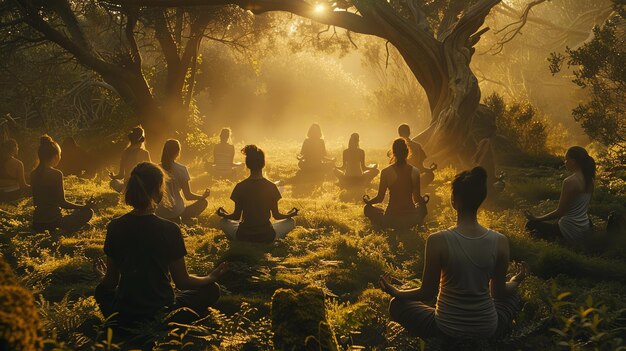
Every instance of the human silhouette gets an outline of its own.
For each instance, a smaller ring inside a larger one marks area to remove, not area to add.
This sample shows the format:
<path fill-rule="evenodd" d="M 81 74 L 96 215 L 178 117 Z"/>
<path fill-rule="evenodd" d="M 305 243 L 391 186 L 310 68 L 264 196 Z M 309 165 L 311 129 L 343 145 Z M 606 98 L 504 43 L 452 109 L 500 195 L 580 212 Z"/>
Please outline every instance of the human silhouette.
<path fill-rule="evenodd" d="M 298 165 L 302 171 L 311 172 L 323 172 L 332 168 L 334 164 L 334 159 L 329 157 L 328 156 L 320 125 L 314 122 L 310 127 L 307 133 L 307 137 L 303 142 L 300 153 L 297 157 L 299 161 Z"/>
<path fill-rule="evenodd" d="M 61 158 L 61 147 L 50 137 L 45 135 L 40 138 L 40 144 L 38 150 L 38 165 L 31 173 L 31 182 L 33 201 L 35 208 L 33 216 L 33 228 L 37 233 L 49 230 L 61 229 L 67 232 L 74 232 L 85 226 L 93 216 L 93 198 L 87 200 L 86 205 L 79 205 L 66 200 L 62 172 L 56 168 Z M 61 209 L 73 210 L 70 214 L 63 215 Z"/>
<path fill-rule="evenodd" d="M 596 162 L 583 147 L 573 146 L 568 149 L 565 155 L 565 168 L 572 173 L 563 181 L 559 203 L 556 209 L 546 214 L 537 217 L 526 211 L 527 222 L 526 229 L 532 236 L 548 240 L 564 239 L 567 243 L 577 245 L 583 244 L 592 232 L 591 223 L 589 219 L 588 210 L 594 188 L 594 182 L 596 175 Z M 556 219 L 557 223 L 545 223 Z"/>
<path fill-rule="evenodd" d="M 175 316 L 173 320 L 188 323 L 192 320 L 208 315 L 208 307 L 213 305 L 219 298 L 220 289 L 216 282 L 229 266 L 223 262 L 207 276 L 190 275 L 187 270 L 185 260 L 187 252 L 183 236 L 178 225 L 155 215 L 155 211 L 164 196 L 164 174 L 158 166 L 148 162 L 141 162 L 130 173 L 124 197 L 125 203 L 133 208 L 129 213 L 114 219 L 108 224 L 104 247 L 106 258 L 106 267 L 98 267 L 103 275 L 101 283 L 96 287 L 95 298 L 104 316 L 114 318 L 118 326 L 126 328 L 137 327 L 138 323 L 156 319 L 160 312 L 170 312 L 184 307 L 192 310 L 195 314 L 183 311 L 181 316 Z M 172 288 L 171 280 L 177 289 Z"/>
<path fill-rule="evenodd" d="M 294 208 L 285 214 L 281 213 L 278 208 L 278 202 L 282 197 L 276 184 L 265 178 L 262 171 L 265 164 L 265 153 L 255 145 L 247 145 L 241 150 L 245 157 L 245 163 L 250 172 L 250 176 L 236 185 L 231 195 L 231 199 L 235 204 L 235 208 L 231 215 L 221 207 L 217 210 L 217 215 L 221 216 L 220 226 L 229 239 L 257 243 L 269 243 L 277 239 L 284 238 L 289 232 L 295 228 L 295 220 L 292 218 L 298 214 L 298 209 Z M 271 224 L 270 219 L 270 214 L 277 222 Z"/>
<path fill-rule="evenodd" d="M 231 136 L 231 130 L 228 128 L 223 128 L 220 133 L 220 143 L 216 144 L 213 151 L 213 163 L 207 164 L 208 171 L 213 175 L 219 178 L 232 179 L 236 177 L 238 171 L 243 168 L 243 163 L 239 162 L 234 162 L 235 151 L 234 146 L 230 140 Z"/>
<path fill-rule="evenodd" d="M 31 195 L 31 187 L 26 181 L 25 177 L 24 164 L 17 157 L 19 150 L 18 142 L 14 139 L 7 139 L 0 144 L 0 202 L 12 202 Z"/>
<path fill-rule="evenodd" d="M 201 195 L 193 193 L 190 188 L 190 176 L 186 166 L 176 162 L 181 152 L 181 146 L 179 141 L 175 139 L 168 139 L 164 145 L 160 165 L 166 173 L 168 177 L 166 184 L 168 201 L 161 201 L 156 211 L 157 215 L 163 218 L 175 221 L 197 217 L 205 210 L 208 205 L 206 198 L 210 195 L 209 189 L 205 189 L 204 193 Z M 186 206 L 184 199 L 194 202 Z M 181 191 L 184 196 L 181 196 Z"/>
<path fill-rule="evenodd" d="M 353 133 L 350 138 L 348 148 L 343 151 L 343 158 L 341 166 L 335 168 L 334 173 L 339 180 L 339 184 L 345 187 L 367 185 L 379 172 L 376 164 L 366 165 L 365 162 L 365 151 L 359 147 L 359 133 Z"/>
<path fill-rule="evenodd" d="M 119 193 L 123 192 L 127 181 L 131 171 L 139 162 L 151 162 L 150 155 L 148 151 L 144 148 L 145 136 L 143 128 L 138 126 L 133 128 L 128 135 L 129 144 L 122 154 L 118 173 L 116 174 L 109 172 L 109 177 L 111 178 L 110 185 L 112 189 Z"/>
<path fill-rule="evenodd" d="M 427 167 L 423 165 L 427 157 L 427 156 L 421 144 L 415 141 L 410 138 L 411 132 L 409 124 L 401 124 L 398 128 L 398 133 L 399 137 L 405 140 L 410 150 L 410 155 L 407 161 L 408 163 L 420 171 L 420 185 L 423 189 L 434 180 L 434 172 L 438 166 L 434 163 Z"/>
<path fill-rule="evenodd" d="M 448 340 L 488 338 L 501 336 L 509 329 L 520 306 L 520 298 L 515 292 L 527 275 L 527 266 L 523 263 L 520 270 L 508 282 L 506 278 L 509 264 L 509 246 L 507 238 L 503 235 L 480 225 L 477 220 L 477 210 L 486 197 L 486 173 L 484 169 L 477 167 L 469 171 L 460 172 L 452 182 L 451 204 L 457 213 L 457 222 L 455 226 L 428 236 L 425 247 L 424 267 L 421 287 L 413 289 L 400 289 L 394 286 L 393 279 L 388 275 L 383 275 L 379 282 L 381 289 L 393 297 L 389 310 L 392 319 L 402 325 L 411 335 L 423 338 L 438 337 Z M 434 307 L 428 303 L 436 299 Z"/>
<path fill-rule="evenodd" d="M 426 213 L 426 206 L 427 198 L 423 198 L 420 194 L 420 182 L 419 171 L 407 162 L 410 152 L 405 139 L 399 138 L 394 141 L 392 148 L 392 163 L 382 170 L 377 195 L 371 199 L 365 194 L 364 199 L 365 204 L 364 212 L 365 216 L 370 219 L 375 226 L 383 228 L 404 229 L 410 228 L 423 223 Z M 389 191 L 389 202 L 386 209 L 374 206 L 384 200 L 387 191 Z"/>

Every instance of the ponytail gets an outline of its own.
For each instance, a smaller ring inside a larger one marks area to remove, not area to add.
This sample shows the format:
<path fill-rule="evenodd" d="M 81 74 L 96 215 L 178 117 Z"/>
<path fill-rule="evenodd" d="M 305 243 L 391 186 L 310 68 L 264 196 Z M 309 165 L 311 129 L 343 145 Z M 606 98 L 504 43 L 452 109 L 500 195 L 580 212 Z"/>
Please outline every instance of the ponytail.
<path fill-rule="evenodd" d="M 585 184 L 585 190 L 588 191 L 592 189 L 593 185 L 596 175 L 596 163 L 593 157 L 591 157 L 588 153 L 583 147 L 577 146 L 573 146 L 568 149 L 566 153 L 566 158 L 570 158 L 575 160 L 579 166 L 583 175 Z"/>
<path fill-rule="evenodd" d="M 61 149 L 58 143 L 52 139 L 49 135 L 46 134 L 40 137 L 40 142 L 38 150 L 38 163 L 35 171 L 39 172 L 42 168 L 42 165 L 50 161 L 55 157 L 61 155 Z"/>
<path fill-rule="evenodd" d="M 165 142 L 162 153 L 161 160 L 161 167 L 166 171 L 170 172 L 173 164 L 175 160 L 180 154 L 181 146 L 179 141 L 175 139 L 170 139 Z"/>
<path fill-rule="evenodd" d="M 164 175 L 162 170 L 155 164 L 148 162 L 141 162 L 133 169 L 126 185 L 124 196 L 125 203 L 137 210 L 144 210 L 157 205 L 162 199 L 164 191 L 163 187 L 164 181 Z"/>

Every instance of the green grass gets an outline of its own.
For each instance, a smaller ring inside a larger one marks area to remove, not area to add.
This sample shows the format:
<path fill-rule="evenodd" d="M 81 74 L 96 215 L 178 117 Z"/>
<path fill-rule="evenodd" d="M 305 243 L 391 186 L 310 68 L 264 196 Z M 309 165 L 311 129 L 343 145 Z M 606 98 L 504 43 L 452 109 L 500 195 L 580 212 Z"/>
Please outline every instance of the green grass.
<path fill-rule="evenodd" d="M 283 241 L 269 245 L 232 244 L 217 228 L 219 219 L 214 213 L 220 205 L 231 211 L 234 205 L 229 199 L 233 184 L 225 181 L 213 181 L 203 173 L 201 163 L 191 162 L 192 190 L 210 187 L 209 208 L 196 220 L 182 225 L 188 253 L 187 264 L 191 273 L 206 274 L 220 261 L 233 261 L 233 269 L 222 278 L 224 292 L 212 317 L 220 328 L 196 330 L 189 350 L 217 349 L 222 350 L 246 349 L 254 338 L 242 336 L 255 326 L 263 329 L 254 341 L 263 346 L 272 342 L 263 317 L 269 317 L 271 297 L 278 288 L 299 290 L 310 284 L 322 288 L 327 294 L 327 314 L 341 347 L 361 346 L 369 350 L 408 350 L 420 347 L 420 341 L 407 335 L 395 324 L 389 322 L 386 310 L 389 298 L 376 288 L 377 277 L 384 272 L 390 272 L 409 286 L 419 286 L 423 262 L 423 244 L 427 234 L 454 225 L 454 211 L 449 207 L 450 182 L 457 170 L 448 167 L 437 172 L 435 182 L 425 191 L 431 195 L 426 228 L 396 237 L 392 232 L 374 230 L 363 216 L 360 196 L 349 197 L 330 180 L 305 188 L 287 185 L 279 206 L 285 210 L 298 206 L 301 215 L 296 218 L 298 227 Z M 520 168 L 506 167 L 507 187 L 491 207 L 479 213 L 481 222 L 507 235 L 510 241 L 512 260 L 529 262 L 533 275 L 523 286 L 521 293 L 526 301 L 515 330 L 504 348 L 558 350 L 558 339 L 549 329 L 559 326 L 551 301 L 551 289 L 555 283 L 558 291 L 573 291 L 572 301 L 583 301 L 590 293 L 612 311 L 626 307 L 626 261 L 622 249 L 611 247 L 612 256 L 603 255 L 607 246 L 600 238 L 593 249 L 574 249 L 529 238 L 523 231 L 524 219 L 522 211 L 528 209 L 538 213 L 555 207 L 564 174 L 552 164 L 547 167 Z M 28 231 L 33 202 L 25 200 L 15 205 L 0 205 L 0 249 L 22 282 L 36 294 L 47 335 L 62 349 L 91 349 L 97 336 L 91 327 L 95 320 L 102 319 L 92 296 L 98 281 L 92 270 L 92 261 L 103 256 L 102 248 L 108 220 L 129 210 L 109 188 L 103 174 L 94 180 L 66 179 L 68 198 L 80 202 L 90 196 L 96 197 L 97 207 L 90 229 L 71 235 L 59 233 L 33 235 Z M 296 162 L 297 144 L 285 142 L 259 143 L 267 152 L 267 175 L 271 180 L 287 179 L 296 174 Z M 615 179 L 598 187 L 592 208 L 596 217 L 605 218 L 609 210 L 623 210 L 625 185 L 622 179 Z M 376 162 L 381 166 L 387 165 L 386 150 L 367 151 L 367 162 Z M 338 157 L 341 150 L 339 145 L 329 145 L 330 152 Z M 232 319 L 241 317 L 239 330 Z M 237 344 L 237 335 L 248 341 Z M 373 196 L 373 187 L 366 191 Z"/>

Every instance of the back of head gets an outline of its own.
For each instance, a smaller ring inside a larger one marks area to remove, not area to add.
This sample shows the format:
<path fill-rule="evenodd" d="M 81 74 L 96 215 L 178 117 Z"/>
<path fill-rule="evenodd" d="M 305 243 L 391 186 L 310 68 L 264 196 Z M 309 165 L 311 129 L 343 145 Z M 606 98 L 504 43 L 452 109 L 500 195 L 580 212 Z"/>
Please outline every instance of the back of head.
<path fill-rule="evenodd" d="M 360 137 L 358 133 L 353 133 L 350 138 L 349 141 L 348 147 L 352 149 L 355 149 L 359 147 L 359 141 Z"/>
<path fill-rule="evenodd" d="M 18 148 L 18 144 L 16 140 L 14 139 L 7 139 L 0 144 L 0 161 L 5 161 L 12 157 Z"/>
<path fill-rule="evenodd" d="M 585 179 L 585 188 L 587 192 L 592 188 L 593 182 L 596 176 L 596 164 L 594 159 L 588 154 L 587 150 L 582 147 L 578 146 L 573 146 L 568 149 L 566 153 L 566 158 L 570 158 L 576 161 Z"/>
<path fill-rule="evenodd" d="M 245 159 L 246 167 L 253 171 L 257 171 L 262 169 L 265 165 L 265 156 L 263 151 L 255 145 L 246 145 L 241 151 L 246 157 Z"/>
<path fill-rule="evenodd" d="M 166 170 L 170 171 L 174 162 L 179 155 L 181 149 L 180 142 L 175 139 L 168 139 L 165 143 L 163 149 L 161 159 L 161 167 Z"/>
<path fill-rule="evenodd" d="M 141 126 L 137 126 L 137 127 L 132 128 L 128 135 L 128 138 L 131 145 L 142 144 L 145 140 L 145 134 L 144 130 Z"/>
<path fill-rule="evenodd" d="M 410 136 L 410 128 L 408 124 L 401 124 L 398 128 L 398 134 L 400 137 L 407 138 Z"/>
<path fill-rule="evenodd" d="M 311 125 L 307 133 L 307 137 L 311 139 L 321 139 L 322 137 L 322 133 L 320 125 L 316 123 L 315 123 Z"/>
<path fill-rule="evenodd" d="M 124 197 L 125 203 L 137 210 L 145 210 L 149 208 L 154 207 L 161 201 L 163 194 L 164 172 L 156 165 L 149 162 L 141 162 L 132 171 L 126 186 Z"/>
<path fill-rule="evenodd" d="M 409 156 L 410 151 L 406 142 L 403 138 L 398 138 L 393 142 L 392 149 L 392 153 L 393 157 L 391 162 L 396 164 L 403 165 L 407 163 L 407 159 Z"/>
<path fill-rule="evenodd" d="M 55 157 L 60 155 L 61 149 L 57 142 L 53 140 L 49 135 L 43 135 L 40 139 L 40 145 L 39 143 L 38 154 L 39 162 L 38 169 L 43 163 L 51 161 Z"/>
<path fill-rule="evenodd" d="M 229 128 L 223 128 L 220 133 L 220 138 L 221 142 L 225 143 L 226 142 L 230 139 L 231 131 Z"/>
<path fill-rule="evenodd" d="M 486 197 L 487 193 L 487 171 L 482 167 L 478 166 L 470 170 L 467 170 L 457 174 L 452 182 L 452 196 L 457 206 L 458 211 L 476 212 Z"/>

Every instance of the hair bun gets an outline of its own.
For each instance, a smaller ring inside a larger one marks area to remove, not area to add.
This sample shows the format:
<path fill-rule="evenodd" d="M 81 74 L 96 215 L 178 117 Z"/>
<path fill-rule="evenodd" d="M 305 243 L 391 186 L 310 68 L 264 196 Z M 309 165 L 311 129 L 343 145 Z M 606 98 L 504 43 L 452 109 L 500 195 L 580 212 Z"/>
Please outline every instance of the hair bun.
<path fill-rule="evenodd" d="M 48 143 L 52 144 L 53 143 L 53 139 L 48 135 L 47 134 L 40 137 L 40 143 L 43 144 Z"/>
<path fill-rule="evenodd" d="M 255 145 L 246 145 L 241 151 L 244 155 L 248 155 L 254 153 L 258 153 L 259 151 L 258 147 Z"/>

